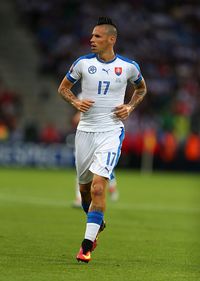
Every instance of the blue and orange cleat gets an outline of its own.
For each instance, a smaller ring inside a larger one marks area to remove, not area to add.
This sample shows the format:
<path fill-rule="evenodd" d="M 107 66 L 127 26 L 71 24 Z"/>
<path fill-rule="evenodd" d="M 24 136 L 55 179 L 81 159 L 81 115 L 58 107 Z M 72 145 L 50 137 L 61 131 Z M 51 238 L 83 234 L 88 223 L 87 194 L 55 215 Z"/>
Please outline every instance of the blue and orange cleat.
<path fill-rule="evenodd" d="M 99 233 L 103 231 L 104 230 L 106 226 L 105 221 L 103 221 L 100 227 L 99 231 L 95 240 L 94 241 L 93 243 L 92 241 L 85 239 L 83 240 L 82 245 L 76 257 L 77 261 L 79 262 L 79 261 L 87 263 L 91 260 L 91 252 L 94 251 L 97 246 L 97 241 Z M 85 243 L 87 244 L 86 249 L 88 249 L 84 255 L 83 251 L 83 246 L 85 249 Z M 88 241 L 89 243 L 89 248 L 88 245 Z"/>
<path fill-rule="evenodd" d="M 94 240 L 93 245 L 91 251 L 91 252 L 94 251 L 97 246 L 97 241 L 98 237 Z"/>
<path fill-rule="evenodd" d="M 78 254 L 77 254 L 76 258 L 79 263 L 79 261 L 87 263 L 91 260 L 91 252 L 89 251 L 85 254 L 83 254 L 83 250 L 82 247 L 81 247 Z"/>
<path fill-rule="evenodd" d="M 102 221 L 98 234 L 103 231 L 106 227 L 106 222 L 104 221 Z"/>

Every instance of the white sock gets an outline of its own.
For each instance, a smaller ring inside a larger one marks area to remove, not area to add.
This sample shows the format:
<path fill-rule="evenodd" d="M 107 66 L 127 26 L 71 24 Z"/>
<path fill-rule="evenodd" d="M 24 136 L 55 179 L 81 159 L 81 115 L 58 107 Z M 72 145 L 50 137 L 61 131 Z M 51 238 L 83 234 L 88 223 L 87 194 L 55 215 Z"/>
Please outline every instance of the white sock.
<path fill-rule="evenodd" d="M 85 239 L 91 240 L 93 243 L 94 241 L 95 240 L 99 230 L 100 226 L 99 224 L 93 223 L 88 223 L 86 224 Z"/>

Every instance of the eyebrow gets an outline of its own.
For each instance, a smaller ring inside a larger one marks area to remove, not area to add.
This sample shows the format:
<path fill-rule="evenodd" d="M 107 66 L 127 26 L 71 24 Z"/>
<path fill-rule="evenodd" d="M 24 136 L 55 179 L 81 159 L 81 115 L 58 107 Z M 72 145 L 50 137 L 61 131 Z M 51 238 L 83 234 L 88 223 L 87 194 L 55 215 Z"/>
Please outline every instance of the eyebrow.
<path fill-rule="evenodd" d="M 101 37 L 101 35 L 97 33 L 92 33 L 92 36 L 99 37 Z"/>

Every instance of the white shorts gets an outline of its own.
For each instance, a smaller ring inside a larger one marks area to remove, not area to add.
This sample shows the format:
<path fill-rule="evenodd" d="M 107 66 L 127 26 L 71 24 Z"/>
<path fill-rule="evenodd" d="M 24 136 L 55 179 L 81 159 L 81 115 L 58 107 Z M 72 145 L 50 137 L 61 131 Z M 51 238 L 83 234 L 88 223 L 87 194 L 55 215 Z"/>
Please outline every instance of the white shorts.
<path fill-rule="evenodd" d="M 103 132 L 86 132 L 77 130 L 75 140 L 75 154 L 77 175 L 79 183 L 84 184 L 91 182 L 94 174 L 102 176 L 109 179 L 112 179 L 113 170 L 117 163 L 119 159 L 121 152 L 121 148 L 124 137 L 124 128 L 119 127 L 111 131 Z"/>

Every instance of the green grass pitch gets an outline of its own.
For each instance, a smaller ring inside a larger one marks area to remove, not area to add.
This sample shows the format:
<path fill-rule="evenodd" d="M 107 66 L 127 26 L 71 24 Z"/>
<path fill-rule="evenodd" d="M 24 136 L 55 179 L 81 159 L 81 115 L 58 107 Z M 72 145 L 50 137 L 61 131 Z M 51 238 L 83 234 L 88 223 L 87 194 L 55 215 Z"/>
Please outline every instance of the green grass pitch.
<path fill-rule="evenodd" d="M 74 198 L 75 170 L 0 169 L 0 281 L 71 281 L 76 280 L 93 281 L 194 281 L 200 280 L 200 175 L 192 174 L 154 173 L 150 175 L 132 171 L 116 171 L 121 200 L 113 204 L 107 197 L 107 210 L 105 216 L 107 228 L 100 236 L 98 246 L 92 256 L 92 261 L 88 264 L 78 263 L 75 258 L 85 231 L 85 215 L 82 210 L 74 209 L 70 206 Z"/>

